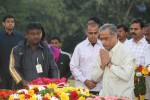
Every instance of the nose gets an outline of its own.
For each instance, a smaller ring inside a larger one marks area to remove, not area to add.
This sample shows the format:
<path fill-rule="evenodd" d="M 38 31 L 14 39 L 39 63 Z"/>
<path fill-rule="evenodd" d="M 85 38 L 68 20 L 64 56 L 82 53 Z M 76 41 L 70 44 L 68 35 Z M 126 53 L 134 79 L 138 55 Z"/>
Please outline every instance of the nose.
<path fill-rule="evenodd" d="M 134 29 L 130 29 L 131 34 L 132 32 L 136 32 L 135 31 Z"/>
<path fill-rule="evenodd" d="M 101 40 L 102 44 L 105 44 L 105 40 L 103 40 L 105 39 Z"/>

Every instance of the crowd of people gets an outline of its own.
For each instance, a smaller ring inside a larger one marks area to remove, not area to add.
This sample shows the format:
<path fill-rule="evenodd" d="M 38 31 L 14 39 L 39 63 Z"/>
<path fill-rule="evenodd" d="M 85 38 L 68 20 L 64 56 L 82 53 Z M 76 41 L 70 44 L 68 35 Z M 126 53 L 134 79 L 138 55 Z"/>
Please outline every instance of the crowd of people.
<path fill-rule="evenodd" d="M 126 97 L 130 98 L 135 99 L 134 90 L 134 66 L 143 65 L 141 66 L 150 67 L 150 24 L 144 24 L 143 19 L 136 19 L 132 20 L 129 29 L 126 25 L 122 24 L 115 26 L 114 24 L 108 23 L 101 25 L 101 21 L 96 17 L 92 17 L 88 19 L 85 31 L 86 39 L 82 41 L 76 46 L 72 55 L 61 50 L 62 44 L 60 37 L 52 37 L 50 41 L 45 41 L 45 34 L 44 29 L 41 23 L 35 22 L 31 22 L 27 24 L 24 36 L 20 33 L 14 30 L 15 24 L 15 19 L 12 15 L 8 15 L 3 18 L 3 22 L 4 29 L 0 33 L 0 89 L 18 89 L 22 88 L 27 87 L 29 82 L 39 77 L 60 78 L 64 77 L 68 79 L 73 76 L 75 80 L 75 86 L 73 87 L 81 86 L 89 89 L 92 94 L 103 96 L 111 96 Z M 146 84 L 146 89 L 145 100 L 150 100 L 150 76 L 147 75 L 145 78 Z M 131 37 L 130 41 L 128 38 L 129 34 Z"/>

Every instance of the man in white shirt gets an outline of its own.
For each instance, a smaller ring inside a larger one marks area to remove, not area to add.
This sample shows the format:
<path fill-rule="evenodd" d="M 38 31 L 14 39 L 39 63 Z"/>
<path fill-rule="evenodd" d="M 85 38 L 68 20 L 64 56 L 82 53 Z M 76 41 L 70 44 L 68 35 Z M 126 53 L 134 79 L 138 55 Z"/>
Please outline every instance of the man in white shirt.
<path fill-rule="evenodd" d="M 144 33 L 144 22 L 140 19 L 134 19 L 131 23 L 130 27 L 130 31 L 132 38 L 133 39 L 130 39 L 127 46 L 131 49 L 134 54 L 136 58 L 136 66 L 143 65 L 141 66 L 145 66 L 145 62 L 144 58 L 145 60 L 144 54 L 145 56 L 145 50 L 148 45 L 147 41 L 145 40 Z"/>
<path fill-rule="evenodd" d="M 71 59 L 70 66 L 71 71 L 73 76 L 74 76 L 75 80 L 75 87 L 80 86 L 85 87 L 83 88 L 87 88 L 91 91 L 89 92 L 96 94 L 94 93 L 99 93 L 99 92 L 101 89 L 101 81 L 94 82 L 93 83 L 92 78 L 93 62 L 95 57 L 95 55 L 99 53 L 100 48 L 102 48 L 102 46 L 101 42 L 98 38 L 99 34 L 98 36 L 98 30 L 99 28 L 97 24 L 91 24 L 93 25 L 88 25 L 86 30 L 86 34 L 87 38 L 76 46 L 73 54 Z"/>
<path fill-rule="evenodd" d="M 105 49 L 101 49 L 99 54 L 98 54 L 94 64 L 94 68 L 92 74 L 93 81 L 97 82 L 98 81 L 101 79 L 103 79 L 102 84 L 102 89 L 100 92 L 100 96 L 114 96 L 123 97 L 134 98 L 134 90 L 133 92 L 134 86 L 134 58 L 131 52 L 127 49 L 125 45 L 123 45 L 119 40 L 118 42 L 117 33 L 117 28 L 115 25 L 111 24 L 104 24 L 104 25 L 100 27 L 100 31 L 99 32 L 100 36 L 100 40 L 101 40 L 103 45 Z"/>
<path fill-rule="evenodd" d="M 150 68 L 150 23 L 148 24 L 144 27 L 145 29 L 144 34 L 145 32 L 145 38 L 149 45 L 148 46 L 146 50 L 144 51 L 146 52 L 145 55 L 145 66 Z M 146 100 L 150 100 L 150 76 L 147 75 L 146 78 L 146 93 L 145 98 Z"/>
<path fill-rule="evenodd" d="M 118 38 L 120 42 L 126 45 L 128 42 L 127 35 L 128 37 L 128 31 L 129 31 L 127 26 L 123 24 L 121 24 L 117 26 L 118 32 L 117 31 Z"/>

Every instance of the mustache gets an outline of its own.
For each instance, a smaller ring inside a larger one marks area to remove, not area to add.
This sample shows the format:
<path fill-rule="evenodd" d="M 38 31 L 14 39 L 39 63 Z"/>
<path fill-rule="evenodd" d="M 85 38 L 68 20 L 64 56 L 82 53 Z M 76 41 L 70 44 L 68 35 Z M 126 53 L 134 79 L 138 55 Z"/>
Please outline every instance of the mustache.
<path fill-rule="evenodd" d="M 131 35 L 138 35 L 134 32 L 132 32 Z"/>

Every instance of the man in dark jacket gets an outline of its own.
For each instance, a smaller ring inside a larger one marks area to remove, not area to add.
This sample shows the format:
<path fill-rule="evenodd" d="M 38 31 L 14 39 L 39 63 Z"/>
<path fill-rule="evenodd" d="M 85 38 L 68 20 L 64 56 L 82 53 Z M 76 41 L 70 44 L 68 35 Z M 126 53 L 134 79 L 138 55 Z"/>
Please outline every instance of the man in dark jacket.
<path fill-rule="evenodd" d="M 12 49 L 12 51 L 10 57 L 10 72 L 15 81 L 18 85 L 18 86 L 20 85 L 21 86 L 16 88 L 23 88 L 29 84 L 27 83 L 38 78 L 39 77 L 49 77 L 53 78 L 53 77 L 57 78 L 58 76 L 58 69 L 54 60 L 53 54 L 49 49 L 45 42 L 42 41 L 44 35 L 42 31 L 43 28 L 41 24 L 36 22 L 34 23 L 29 23 L 27 26 L 25 34 L 26 40 L 21 43 Z M 17 87 L 13 87 L 15 88 Z"/>
<path fill-rule="evenodd" d="M 72 56 L 68 53 L 61 50 L 61 41 L 59 37 L 52 37 L 50 43 L 51 41 L 51 44 L 60 50 L 60 53 L 58 59 L 56 59 L 56 63 L 59 69 L 60 73 L 60 78 L 65 77 L 65 78 L 69 78 L 71 75 L 70 66 L 69 65 L 71 57 Z"/>
<path fill-rule="evenodd" d="M 15 24 L 15 20 L 13 16 L 11 15 L 8 15 L 4 16 L 2 24 L 3 24 L 4 28 L 4 29 L 0 31 L 0 74 L 2 82 L 2 84 L 1 82 L 2 87 L 0 87 L 0 89 L 11 89 L 12 85 L 12 78 L 9 71 L 9 61 L 10 55 L 12 48 L 18 44 L 19 42 L 20 41 L 24 39 L 24 37 L 20 34 L 22 33 L 17 32 L 14 30 Z"/>

